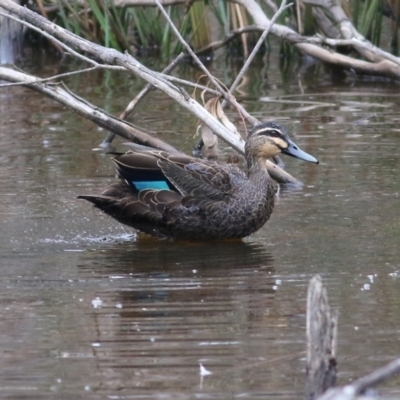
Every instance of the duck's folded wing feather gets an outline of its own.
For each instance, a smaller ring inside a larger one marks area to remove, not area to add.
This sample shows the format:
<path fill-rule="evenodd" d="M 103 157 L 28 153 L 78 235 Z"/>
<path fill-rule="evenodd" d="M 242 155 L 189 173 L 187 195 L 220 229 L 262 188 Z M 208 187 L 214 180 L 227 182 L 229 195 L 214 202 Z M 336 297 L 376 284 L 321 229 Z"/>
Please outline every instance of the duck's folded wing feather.
<path fill-rule="evenodd" d="M 153 150 L 151 151 L 147 150 L 145 151 L 129 152 L 114 158 L 113 160 L 117 167 L 117 170 L 120 178 L 125 180 L 128 184 L 130 186 L 138 191 L 146 189 L 166 189 L 179 191 L 165 175 L 159 165 L 159 159 L 168 159 L 169 155 L 167 152 Z M 180 164 L 184 165 L 191 157 L 177 155 Z"/>
<path fill-rule="evenodd" d="M 236 177 L 244 178 L 244 174 L 237 167 L 204 160 L 199 160 L 185 155 L 175 154 L 170 154 L 166 152 L 153 150 L 155 151 L 131 152 L 127 153 L 114 159 L 121 177 L 131 183 L 138 180 L 160 180 L 165 179 L 172 190 L 175 189 L 180 192 L 183 196 L 193 196 L 213 200 L 222 200 L 231 193 L 233 181 Z"/>
<path fill-rule="evenodd" d="M 168 159 L 160 159 L 158 163 L 164 174 L 184 196 L 193 196 L 197 198 L 206 198 L 212 200 L 222 200 L 231 193 L 232 187 L 231 173 L 236 174 L 240 174 L 243 178 L 243 173 L 234 167 L 226 166 L 213 162 L 209 162 L 202 160 L 198 160 L 191 158 L 190 162 L 183 164 L 174 161 L 175 156 L 169 156 Z"/>

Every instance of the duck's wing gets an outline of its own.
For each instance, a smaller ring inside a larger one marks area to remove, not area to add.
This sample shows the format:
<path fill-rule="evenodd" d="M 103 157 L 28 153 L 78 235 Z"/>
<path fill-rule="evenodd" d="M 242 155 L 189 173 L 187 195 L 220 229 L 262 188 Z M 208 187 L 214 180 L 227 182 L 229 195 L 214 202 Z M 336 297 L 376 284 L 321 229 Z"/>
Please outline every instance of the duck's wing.
<path fill-rule="evenodd" d="M 192 196 L 199 199 L 222 200 L 231 194 L 233 187 L 232 178 L 239 176 L 243 179 L 245 174 L 236 167 L 228 165 L 220 164 L 216 162 L 197 159 L 188 157 L 183 163 L 179 156 L 169 154 L 168 158 L 160 158 L 158 164 L 165 175 L 174 186 L 185 196 Z"/>
<path fill-rule="evenodd" d="M 154 189 L 158 190 L 162 189 L 173 190 L 177 190 L 165 176 L 158 164 L 159 158 L 155 155 L 159 152 L 146 150 L 147 151 L 131 151 L 116 157 L 113 160 L 117 167 L 117 171 L 120 178 L 125 180 L 131 188 L 135 189 L 138 191 L 146 189 Z"/>
<path fill-rule="evenodd" d="M 183 196 L 192 196 L 199 198 L 214 200 L 222 200 L 231 193 L 233 186 L 232 179 L 245 177 L 243 173 L 235 166 L 220 164 L 216 162 L 197 159 L 184 155 L 167 153 L 162 151 L 146 151 L 140 152 L 136 151 L 127 153 L 114 159 L 120 176 L 133 186 L 138 190 L 147 189 L 167 189 L 179 191 Z"/>

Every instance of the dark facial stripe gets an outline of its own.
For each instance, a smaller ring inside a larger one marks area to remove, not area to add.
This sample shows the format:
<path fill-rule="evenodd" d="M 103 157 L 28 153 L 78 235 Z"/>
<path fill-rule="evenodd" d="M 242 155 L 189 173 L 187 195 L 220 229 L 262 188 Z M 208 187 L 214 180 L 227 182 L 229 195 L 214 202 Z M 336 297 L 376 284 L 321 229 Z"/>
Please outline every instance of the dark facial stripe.
<path fill-rule="evenodd" d="M 280 131 L 270 128 L 266 128 L 260 131 L 256 132 L 259 135 L 263 135 L 271 137 L 277 137 L 281 138 L 283 135 Z"/>

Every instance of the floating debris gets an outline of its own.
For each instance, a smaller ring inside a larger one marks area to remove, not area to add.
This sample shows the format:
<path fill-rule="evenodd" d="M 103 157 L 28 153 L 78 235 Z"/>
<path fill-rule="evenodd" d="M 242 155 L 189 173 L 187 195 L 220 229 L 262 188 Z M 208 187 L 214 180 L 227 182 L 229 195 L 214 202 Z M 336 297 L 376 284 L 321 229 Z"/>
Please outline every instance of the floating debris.
<path fill-rule="evenodd" d="M 212 373 L 212 372 L 206 369 L 202 364 L 203 363 L 199 363 L 200 369 L 200 376 L 204 376 L 211 375 Z"/>
<path fill-rule="evenodd" d="M 100 308 L 102 306 L 103 302 L 99 297 L 97 297 L 91 302 L 94 308 Z"/>

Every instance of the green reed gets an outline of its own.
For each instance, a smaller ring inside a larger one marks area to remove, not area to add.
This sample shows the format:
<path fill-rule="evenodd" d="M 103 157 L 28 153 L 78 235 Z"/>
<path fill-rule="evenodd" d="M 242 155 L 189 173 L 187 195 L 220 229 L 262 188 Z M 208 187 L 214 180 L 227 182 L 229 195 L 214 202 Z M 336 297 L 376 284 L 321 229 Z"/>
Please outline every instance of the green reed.
<path fill-rule="evenodd" d="M 94 42 L 118 49 L 147 54 L 157 53 L 166 59 L 179 53 L 183 48 L 157 7 L 138 7 L 116 8 L 113 0 L 84 0 L 80 1 L 64 0 L 48 0 L 45 5 L 56 5 L 56 11 L 49 12 L 49 19 L 53 20 L 78 35 Z M 196 51 L 208 45 L 212 39 L 220 40 L 231 31 L 253 23 L 245 9 L 237 4 L 224 0 L 204 0 L 195 2 L 190 5 L 178 5 L 166 7 L 168 14 L 184 38 Z M 379 45 L 384 31 L 390 26 L 392 52 L 398 52 L 398 40 L 397 40 L 400 0 L 351 0 L 343 3 L 343 7 L 357 29 L 375 44 Z M 279 19 L 279 23 L 285 23 L 295 27 L 305 35 L 311 35 L 320 31 L 313 14 L 312 7 L 308 4 L 299 3 L 299 7 L 293 7 L 285 12 Z M 246 56 L 259 37 L 260 32 L 242 34 L 229 43 L 228 48 L 235 55 Z M 259 3 L 269 17 L 274 13 L 264 2 Z M 273 0 L 278 7 L 281 0 Z M 284 52 L 288 51 L 287 46 L 283 46 Z M 211 15 L 213 22 L 209 22 Z"/>

